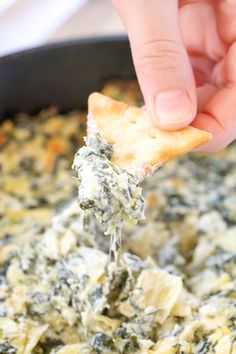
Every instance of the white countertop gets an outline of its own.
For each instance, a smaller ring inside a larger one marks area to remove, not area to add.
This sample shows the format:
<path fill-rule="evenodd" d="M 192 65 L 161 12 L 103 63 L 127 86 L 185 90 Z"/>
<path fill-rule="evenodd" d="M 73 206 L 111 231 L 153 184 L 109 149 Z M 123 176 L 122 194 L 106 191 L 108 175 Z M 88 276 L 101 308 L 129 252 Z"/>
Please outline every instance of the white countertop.
<path fill-rule="evenodd" d="M 0 0 L 0 56 L 20 50 L 25 49 L 43 44 L 57 41 L 99 35 L 108 35 L 125 33 L 124 27 L 109 0 L 13 0 Z"/>

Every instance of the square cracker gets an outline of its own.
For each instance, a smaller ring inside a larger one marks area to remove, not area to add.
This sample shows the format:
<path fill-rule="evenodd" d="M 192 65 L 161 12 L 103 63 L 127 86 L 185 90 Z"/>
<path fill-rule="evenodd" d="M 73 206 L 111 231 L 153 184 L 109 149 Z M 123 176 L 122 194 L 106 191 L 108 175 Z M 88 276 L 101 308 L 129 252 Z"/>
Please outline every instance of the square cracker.
<path fill-rule="evenodd" d="M 189 126 L 181 130 L 169 132 L 158 129 L 154 124 L 148 115 L 148 112 L 136 107 L 130 106 L 122 102 L 116 101 L 99 93 L 95 92 L 89 96 L 88 105 L 88 133 L 99 132 L 104 139 L 113 145 L 113 152 L 112 161 L 122 168 L 129 170 L 142 170 L 146 174 L 163 164 L 165 162 L 174 157 L 185 153 L 208 141 L 211 137 L 210 133 Z"/>

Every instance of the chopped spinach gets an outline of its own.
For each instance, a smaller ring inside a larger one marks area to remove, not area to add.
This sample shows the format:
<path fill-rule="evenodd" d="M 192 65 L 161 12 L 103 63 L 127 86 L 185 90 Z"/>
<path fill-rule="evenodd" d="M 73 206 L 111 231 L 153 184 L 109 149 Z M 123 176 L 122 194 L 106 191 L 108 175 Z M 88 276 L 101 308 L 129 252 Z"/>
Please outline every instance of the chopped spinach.
<path fill-rule="evenodd" d="M 17 354 L 17 350 L 14 346 L 10 344 L 5 342 L 6 343 L 1 343 L 0 341 L 0 354 Z"/>

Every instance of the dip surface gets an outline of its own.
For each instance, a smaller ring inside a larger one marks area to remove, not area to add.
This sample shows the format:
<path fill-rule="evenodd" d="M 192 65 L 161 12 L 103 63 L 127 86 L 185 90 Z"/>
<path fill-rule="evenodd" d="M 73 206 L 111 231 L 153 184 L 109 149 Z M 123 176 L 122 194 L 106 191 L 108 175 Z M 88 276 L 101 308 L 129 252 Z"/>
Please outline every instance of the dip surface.
<path fill-rule="evenodd" d="M 4 121 L 0 127 L 0 200 L 0 353 L 66 354 L 77 353 L 93 354 L 128 353 L 147 353 L 151 354 L 170 353 L 211 353 L 226 354 L 236 353 L 236 166 L 235 162 L 236 148 L 235 143 L 221 153 L 212 155 L 191 154 L 169 162 L 142 185 L 146 202 L 146 218 L 135 225 L 125 219 L 122 237 L 122 256 L 118 265 L 109 261 L 109 237 L 104 237 L 104 232 L 89 209 L 87 213 L 87 226 L 84 231 L 84 217 L 77 204 L 77 183 L 72 177 L 71 167 L 74 155 L 85 134 L 85 114 L 76 112 L 63 117 L 52 108 L 31 119 L 22 115 L 14 121 Z M 140 95 L 135 82 L 114 82 L 106 85 L 102 93 L 133 104 L 140 101 Z"/>

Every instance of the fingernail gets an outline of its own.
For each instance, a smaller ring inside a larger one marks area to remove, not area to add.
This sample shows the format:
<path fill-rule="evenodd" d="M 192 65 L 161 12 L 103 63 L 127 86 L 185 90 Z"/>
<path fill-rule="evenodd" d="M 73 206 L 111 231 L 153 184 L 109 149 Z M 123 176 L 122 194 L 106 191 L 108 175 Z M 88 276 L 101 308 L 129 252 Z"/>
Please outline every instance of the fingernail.
<path fill-rule="evenodd" d="M 170 124 L 189 123 L 192 119 L 194 114 L 192 104 L 188 95 L 185 91 L 179 89 L 170 90 L 161 92 L 157 94 L 155 103 L 156 109 L 157 119 L 162 123 Z"/>

